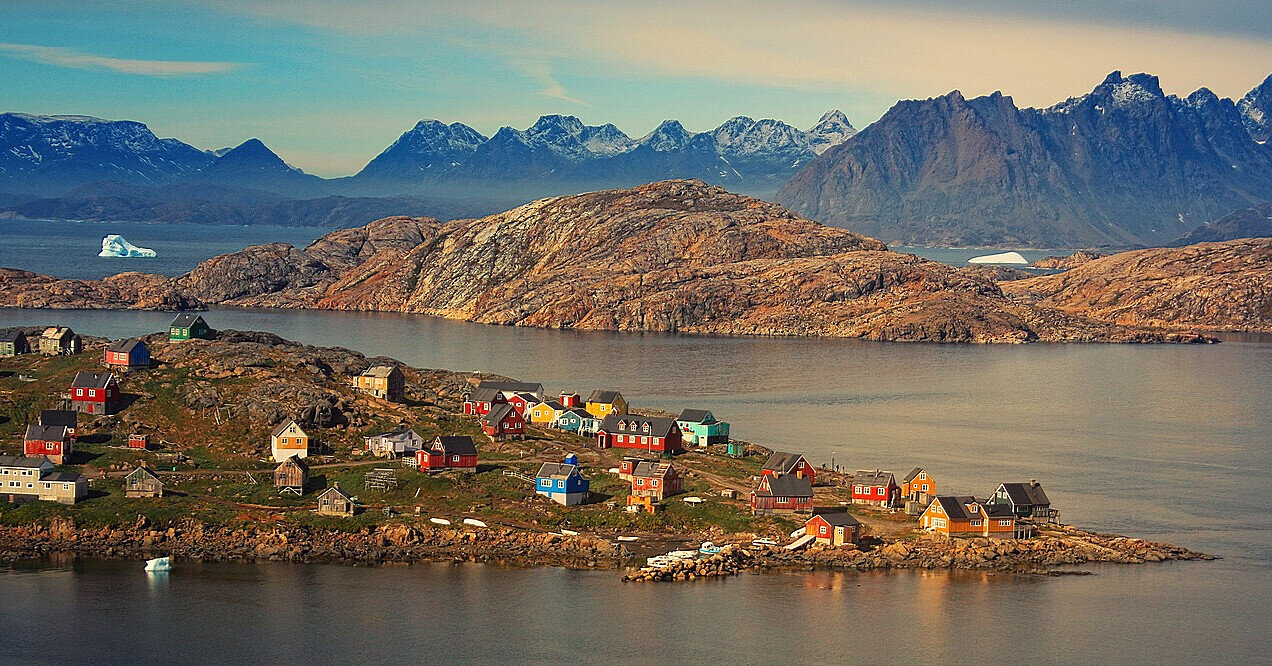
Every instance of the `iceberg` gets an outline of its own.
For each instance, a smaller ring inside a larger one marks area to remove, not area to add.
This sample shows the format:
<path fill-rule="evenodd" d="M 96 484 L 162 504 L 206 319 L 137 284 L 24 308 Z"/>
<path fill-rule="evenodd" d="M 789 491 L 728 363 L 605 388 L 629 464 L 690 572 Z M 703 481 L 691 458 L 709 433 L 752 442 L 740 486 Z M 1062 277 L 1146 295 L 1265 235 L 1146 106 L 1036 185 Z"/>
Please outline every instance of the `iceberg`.
<path fill-rule="evenodd" d="M 1009 264 L 1026 265 L 1030 262 L 1017 252 L 1013 251 L 1003 253 L 973 257 L 967 261 L 971 264 Z"/>
<path fill-rule="evenodd" d="M 99 257 L 156 257 L 156 252 L 151 249 L 134 246 L 121 236 L 117 234 L 111 234 L 104 237 L 102 241 L 102 248 Z"/>

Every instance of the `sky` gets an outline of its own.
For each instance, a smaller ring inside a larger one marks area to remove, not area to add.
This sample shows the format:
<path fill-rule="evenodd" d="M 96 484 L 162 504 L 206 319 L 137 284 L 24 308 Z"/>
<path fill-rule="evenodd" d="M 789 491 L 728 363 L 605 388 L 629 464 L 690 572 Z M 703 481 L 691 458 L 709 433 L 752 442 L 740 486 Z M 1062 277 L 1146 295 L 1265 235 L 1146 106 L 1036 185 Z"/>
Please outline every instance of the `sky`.
<path fill-rule="evenodd" d="M 639 1 L 516 2 L 395 0 L 209 0 L 185 1 L 5 0 L 0 15 L 0 111 L 85 115 L 145 122 L 159 135 L 175 137 L 201 148 L 222 148 L 257 136 L 293 165 L 326 177 L 352 174 L 422 118 L 464 122 L 489 136 L 502 125 L 525 128 L 543 113 L 573 114 L 589 124 L 613 123 L 633 137 L 642 136 L 664 119 L 677 118 L 691 131 L 705 131 L 736 115 L 776 118 L 807 129 L 828 109 L 842 109 L 858 129 L 874 121 L 899 99 L 926 98 L 960 89 L 968 97 L 1000 90 L 1022 106 L 1047 106 L 1088 91 L 1113 70 L 1156 73 L 1167 93 L 1186 94 L 1201 86 L 1237 99 L 1272 73 L 1272 2 L 1179 0 L 971 0 L 960 2 L 923 0 Z"/>

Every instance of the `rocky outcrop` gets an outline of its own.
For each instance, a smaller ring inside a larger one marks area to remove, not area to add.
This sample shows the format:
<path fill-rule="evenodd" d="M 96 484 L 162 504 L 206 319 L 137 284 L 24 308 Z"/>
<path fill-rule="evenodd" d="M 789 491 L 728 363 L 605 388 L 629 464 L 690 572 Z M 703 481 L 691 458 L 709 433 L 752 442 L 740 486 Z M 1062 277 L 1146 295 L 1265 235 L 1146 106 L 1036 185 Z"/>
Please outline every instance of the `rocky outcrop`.
<path fill-rule="evenodd" d="M 1097 259 L 1060 274 L 1002 283 L 1003 291 L 1024 303 L 1118 325 L 1172 329 L 1272 331 L 1272 239 L 1246 239 L 1219 243 L 1206 243 L 1180 248 L 1165 248 L 1131 251 Z"/>
<path fill-rule="evenodd" d="M 22 270 L 0 268 L 0 293 L 4 293 L 3 304 L 9 307 L 42 308 L 177 310 L 204 309 L 202 302 L 174 287 L 170 279 L 162 276 L 131 272 L 122 273 L 99 280 L 77 280 L 59 279 Z"/>
<path fill-rule="evenodd" d="M 1029 267 L 1037 269 L 1060 270 L 1069 270 L 1088 262 L 1108 255 L 1104 253 L 1087 250 L 1080 250 L 1066 256 L 1048 256 L 1033 262 Z"/>

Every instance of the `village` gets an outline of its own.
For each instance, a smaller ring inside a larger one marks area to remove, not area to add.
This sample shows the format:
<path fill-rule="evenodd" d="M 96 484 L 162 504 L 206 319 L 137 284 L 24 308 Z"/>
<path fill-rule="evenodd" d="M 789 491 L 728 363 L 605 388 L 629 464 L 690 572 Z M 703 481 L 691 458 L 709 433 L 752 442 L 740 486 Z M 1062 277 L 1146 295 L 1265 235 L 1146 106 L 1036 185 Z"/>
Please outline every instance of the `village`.
<path fill-rule="evenodd" d="M 870 551 L 917 535 L 946 541 L 1023 540 L 1065 529 L 1038 480 L 986 483 L 984 495 L 958 494 L 938 485 L 936 471 L 919 465 L 902 475 L 875 467 L 848 472 L 816 465 L 801 453 L 773 451 L 731 437 L 729 423 L 697 405 L 674 415 L 636 409 L 615 388 L 547 393 L 541 383 L 468 376 L 421 403 L 419 383 L 407 380 L 407 368 L 394 362 L 372 363 L 346 376 L 330 372 L 364 403 L 363 427 L 323 428 L 321 410 L 294 404 L 268 427 L 268 469 L 253 464 L 247 452 L 241 461 L 198 461 L 199 441 L 175 444 L 152 423 L 130 417 L 127 412 L 148 409 L 189 420 L 198 406 L 209 437 L 228 422 L 216 405 L 209 425 L 206 403 L 146 404 L 158 400 L 127 391 L 144 378 L 155 380 L 170 365 L 153 359 L 144 338 L 99 342 L 101 357 L 92 370 L 75 370 L 70 382 L 39 404 L 23 403 L 31 418 L 23 434 L 20 454 L 0 456 L 0 498 L 17 508 L 2 513 L 7 523 L 33 502 L 88 506 L 121 494 L 129 511 L 194 506 L 234 510 L 237 520 L 256 511 L 340 529 L 329 520 L 346 520 L 361 527 L 381 521 L 404 521 L 433 528 L 475 531 L 501 527 L 608 541 L 645 571 L 673 571 L 687 560 L 722 557 L 758 548 L 791 552 Z M 68 328 L 54 326 L 29 336 L 19 329 L 0 331 L 0 357 L 31 355 L 69 363 L 87 353 L 83 338 Z M 218 333 L 197 313 L 179 313 L 164 336 L 148 338 L 168 350 L 217 339 Z M 241 382 L 249 370 L 227 365 L 207 374 L 227 383 Z M 77 446 L 89 442 L 96 451 L 91 465 L 76 457 Z M 402 408 L 419 404 L 430 410 L 427 418 Z M 39 381 L 35 376 L 17 374 L 17 383 Z M 525 496 L 548 503 L 525 508 Z M 233 487 L 236 496 L 216 495 Z"/>

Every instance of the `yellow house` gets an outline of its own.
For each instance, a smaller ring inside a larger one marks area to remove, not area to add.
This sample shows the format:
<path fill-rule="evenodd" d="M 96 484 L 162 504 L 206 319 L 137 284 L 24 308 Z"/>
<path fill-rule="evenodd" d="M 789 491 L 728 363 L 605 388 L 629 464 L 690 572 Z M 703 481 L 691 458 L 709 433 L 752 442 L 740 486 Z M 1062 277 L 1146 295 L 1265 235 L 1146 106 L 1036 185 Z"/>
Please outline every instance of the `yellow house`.
<path fill-rule="evenodd" d="M 294 455 L 301 459 L 307 457 L 309 448 L 309 437 L 293 419 L 280 423 L 271 433 L 271 450 L 274 461 L 280 463 Z"/>
<path fill-rule="evenodd" d="M 618 391 L 604 390 L 595 390 L 591 395 L 585 405 L 586 411 L 599 419 L 603 419 L 610 414 L 628 414 L 628 404 Z"/>
<path fill-rule="evenodd" d="M 560 402 L 553 400 L 536 403 L 529 411 L 529 421 L 534 424 L 547 425 L 553 424 L 556 420 L 566 409 Z"/>

